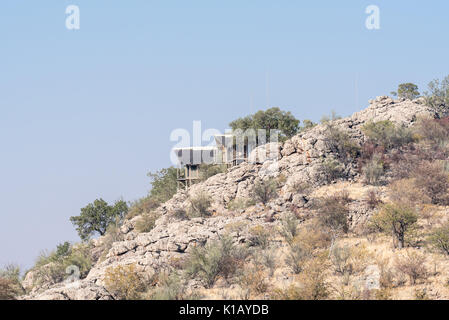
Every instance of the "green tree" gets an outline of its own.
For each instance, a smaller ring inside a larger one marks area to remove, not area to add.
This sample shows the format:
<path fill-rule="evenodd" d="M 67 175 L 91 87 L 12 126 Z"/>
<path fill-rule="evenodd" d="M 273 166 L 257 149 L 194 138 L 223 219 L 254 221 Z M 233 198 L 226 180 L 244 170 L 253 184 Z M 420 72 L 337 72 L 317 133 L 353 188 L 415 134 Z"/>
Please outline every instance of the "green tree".
<path fill-rule="evenodd" d="M 159 203 L 162 203 L 171 199 L 173 195 L 177 192 L 177 170 L 173 167 L 168 167 L 160 170 L 154 173 L 150 172 L 149 171 L 148 175 L 151 181 L 151 185 L 152 187 L 150 191 L 150 197 L 155 200 Z"/>
<path fill-rule="evenodd" d="M 421 95 L 420 94 L 418 90 L 418 86 L 412 83 L 403 83 L 398 86 L 398 91 L 396 92 L 392 92 L 392 94 L 396 96 L 396 94 L 399 98 L 403 98 L 412 100 L 417 98 Z"/>
<path fill-rule="evenodd" d="M 161 203 L 168 201 L 177 191 L 177 169 L 173 167 L 168 167 L 155 172 L 150 172 L 147 174 L 150 179 L 151 188 L 149 194 L 145 197 L 138 200 L 132 203 L 127 217 L 130 218 L 147 213 L 151 212 L 159 207 Z"/>
<path fill-rule="evenodd" d="M 304 132 L 316 126 L 317 124 L 310 120 L 306 119 L 304 121 L 303 119 L 303 124 L 300 128 L 299 130 L 300 132 Z"/>
<path fill-rule="evenodd" d="M 397 148 L 403 145 L 408 143 L 413 142 L 413 136 L 411 130 L 402 126 L 399 126 L 388 120 L 373 122 L 369 122 L 362 127 L 363 133 L 368 137 L 370 141 L 379 146 L 381 146 L 387 149 Z"/>
<path fill-rule="evenodd" d="M 74 216 L 70 217 L 70 221 L 75 225 L 79 235 L 82 240 L 87 240 L 96 233 L 103 235 L 106 233 L 108 226 L 123 219 L 128 210 L 127 204 L 123 200 L 118 201 L 112 206 L 107 204 L 107 202 L 102 199 L 98 199 L 81 209 L 81 213 L 80 216 Z"/>
<path fill-rule="evenodd" d="M 416 223 L 418 219 L 418 216 L 415 210 L 404 205 L 398 204 L 386 204 L 377 214 L 372 217 L 371 222 L 374 226 L 383 231 L 393 236 L 393 243 L 395 248 L 404 248 L 405 238 L 406 232 L 410 230 Z"/>
<path fill-rule="evenodd" d="M 245 131 L 248 129 L 253 129 L 255 130 L 262 129 L 266 130 L 267 143 L 270 138 L 270 130 L 278 130 L 279 134 L 279 140 L 282 141 L 294 136 L 300 129 L 299 125 L 300 121 L 295 118 L 290 112 L 283 111 L 276 107 L 274 107 L 264 111 L 260 110 L 254 114 L 233 121 L 228 125 L 235 131 L 239 129 Z"/>
<path fill-rule="evenodd" d="M 443 116 L 447 116 L 449 113 L 449 76 L 446 76 L 441 82 L 438 78 L 429 83 L 428 87 L 429 91 L 425 93 L 426 99 L 427 104 Z"/>
<path fill-rule="evenodd" d="M 431 232 L 428 239 L 431 245 L 438 250 L 448 255 L 449 255 L 449 222 L 447 222 L 442 226 L 437 228 Z"/>
<path fill-rule="evenodd" d="M 55 253 L 57 257 L 65 257 L 71 254 L 71 251 L 72 247 L 69 241 L 64 242 L 64 243 L 57 245 L 56 252 L 57 253 Z"/>

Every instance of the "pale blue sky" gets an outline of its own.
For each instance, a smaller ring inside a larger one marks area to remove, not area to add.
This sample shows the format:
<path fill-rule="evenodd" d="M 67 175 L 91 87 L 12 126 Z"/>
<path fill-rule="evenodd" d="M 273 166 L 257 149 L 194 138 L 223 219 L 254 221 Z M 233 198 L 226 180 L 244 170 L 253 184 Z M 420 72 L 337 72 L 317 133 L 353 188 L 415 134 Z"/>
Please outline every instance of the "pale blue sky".
<path fill-rule="evenodd" d="M 146 172 L 170 165 L 169 152 L 174 143 L 169 141 L 170 132 L 176 128 L 191 129 L 193 120 L 201 120 L 204 128 L 224 129 L 231 120 L 268 106 L 277 106 L 292 111 L 297 118 L 317 120 L 334 109 L 341 115 L 348 115 L 366 106 L 368 99 L 391 92 L 400 82 L 416 82 L 422 90 L 431 79 L 448 75 L 449 43 L 447 39 L 449 5 L 448 1 L 374 0 L 369 1 L 201 0 L 123 0 L 119 1 L 107 0 L 7 0 L 0 3 L 0 203 L 0 264 L 15 262 L 29 268 L 41 249 L 53 249 L 59 242 L 79 240 L 68 218 L 79 213 L 79 209 L 100 196 L 110 202 L 118 199 L 133 200 L 145 195 L 149 188 Z M 65 28 L 65 7 L 71 4 L 79 5 L 81 12 L 81 30 L 70 31 Z M 365 28 L 365 8 L 371 4 L 380 6 L 381 30 L 371 31 Z"/>

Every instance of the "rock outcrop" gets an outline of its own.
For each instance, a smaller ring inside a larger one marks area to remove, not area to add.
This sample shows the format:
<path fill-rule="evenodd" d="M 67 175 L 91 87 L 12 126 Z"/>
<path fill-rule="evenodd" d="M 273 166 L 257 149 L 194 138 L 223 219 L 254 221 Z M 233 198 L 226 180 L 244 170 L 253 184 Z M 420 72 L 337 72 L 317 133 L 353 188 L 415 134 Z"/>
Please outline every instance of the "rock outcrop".
<path fill-rule="evenodd" d="M 137 218 L 125 221 L 121 229 L 124 240 L 114 243 L 105 260 L 97 263 L 85 279 L 72 283 L 59 284 L 43 291 L 35 291 L 24 299 L 113 299 L 112 295 L 104 288 L 104 275 L 108 268 L 120 265 L 136 264 L 138 271 L 149 275 L 164 269 L 172 260 L 184 257 L 195 246 L 217 238 L 225 232 L 230 233 L 237 244 L 248 241 L 248 230 L 257 225 L 265 225 L 270 228 L 276 228 L 279 221 L 270 217 L 280 216 L 294 207 L 296 210 L 307 209 L 308 199 L 304 195 L 292 192 L 292 187 L 301 183 L 307 183 L 315 189 L 327 183 L 320 169 L 324 159 L 336 157 L 326 142 L 326 125 L 320 124 L 294 137 L 282 144 L 273 146 L 275 153 L 251 163 L 244 163 L 229 169 L 226 173 L 218 174 L 201 183 L 196 184 L 186 191 L 180 191 L 170 200 L 165 203 L 158 209 L 160 216 L 153 230 L 148 233 L 138 233 L 133 229 Z M 361 145 L 365 138 L 361 129 L 363 125 L 370 121 L 389 120 L 401 125 L 410 126 L 420 117 L 436 117 L 435 113 L 425 105 L 423 100 L 394 100 L 388 97 L 380 97 L 371 101 L 368 108 L 354 114 L 350 117 L 334 121 L 333 125 L 347 132 L 351 138 Z M 265 206 L 255 206 L 250 209 L 234 212 L 226 209 L 227 203 L 236 198 L 249 198 L 253 184 L 270 176 L 283 177 L 278 198 Z M 188 198 L 202 191 L 207 192 L 213 200 L 214 215 L 209 218 L 196 218 L 188 220 L 179 220 L 171 213 L 180 208 L 186 209 L 189 205 Z M 355 181 L 359 175 L 355 163 L 345 163 L 345 181 Z M 360 203 L 354 203 L 354 211 L 365 211 L 360 208 Z M 353 222 L 365 219 L 353 215 Z"/>

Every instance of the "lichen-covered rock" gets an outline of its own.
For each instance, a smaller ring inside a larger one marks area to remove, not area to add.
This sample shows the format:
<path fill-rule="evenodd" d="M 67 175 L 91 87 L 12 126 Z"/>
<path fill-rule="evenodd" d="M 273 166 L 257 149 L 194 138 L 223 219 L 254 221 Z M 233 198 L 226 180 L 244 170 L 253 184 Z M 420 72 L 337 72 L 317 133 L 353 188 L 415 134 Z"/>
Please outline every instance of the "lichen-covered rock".
<path fill-rule="evenodd" d="M 29 295 L 24 298 L 30 300 L 113 300 L 113 296 L 103 287 L 88 281 L 75 281 L 77 282 L 66 283 L 62 283 L 55 286 L 48 290 L 34 294 Z"/>

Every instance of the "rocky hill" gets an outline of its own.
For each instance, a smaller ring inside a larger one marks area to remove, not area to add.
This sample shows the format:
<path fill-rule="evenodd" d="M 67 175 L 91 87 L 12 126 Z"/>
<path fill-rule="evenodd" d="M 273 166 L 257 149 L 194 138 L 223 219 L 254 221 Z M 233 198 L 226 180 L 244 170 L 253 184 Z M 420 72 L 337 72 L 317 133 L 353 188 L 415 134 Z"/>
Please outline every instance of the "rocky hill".
<path fill-rule="evenodd" d="M 185 190 L 179 191 L 175 196 L 157 209 L 158 218 L 150 232 L 143 233 L 136 231 L 136 225 L 141 217 L 137 216 L 127 220 L 120 227 L 120 231 L 106 255 L 100 258 L 97 253 L 105 241 L 111 241 L 102 237 L 92 242 L 92 254 L 97 262 L 84 279 L 73 282 L 34 285 L 35 271 L 28 272 L 24 284 L 29 293 L 23 299 L 117 299 L 116 295 L 109 289 L 105 279 L 107 273 L 119 266 L 134 266 L 136 273 L 147 279 L 154 279 L 161 274 L 169 274 L 177 268 L 177 262 L 186 260 L 195 249 L 213 242 L 226 234 L 230 237 L 235 247 L 255 247 L 255 230 L 266 230 L 270 236 L 260 255 L 272 254 L 275 266 L 261 271 L 269 274 L 266 286 L 273 290 L 254 289 L 249 294 L 240 281 L 229 281 L 220 276 L 213 285 L 205 285 L 199 278 L 191 277 L 184 284 L 186 292 L 198 292 L 201 297 L 216 299 L 257 297 L 262 298 L 279 298 L 279 293 L 298 281 L 302 273 L 289 267 L 287 262 L 291 245 L 282 235 L 289 213 L 297 217 L 299 234 L 304 230 L 319 235 L 311 222 L 316 214 L 316 203 L 324 197 L 344 191 L 347 199 L 349 231 L 338 238 L 339 243 L 347 243 L 353 248 L 365 248 L 368 256 L 394 254 L 395 250 L 391 246 L 390 239 L 380 236 L 375 240 L 368 240 L 361 232 L 377 208 L 367 204 L 366 195 L 371 191 L 375 191 L 381 201 L 388 201 L 387 183 L 375 186 L 364 183 L 358 160 L 359 156 L 345 157 L 329 143 L 329 129 L 343 131 L 354 146 L 361 148 L 366 140 L 362 127 L 368 123 L 388 120 L 399 126 L 410 127 L 421 117 L 436 118 L 435 112 L 425 105 L 424 100 L 396 100 L 383 96 L 371 101 L 369 107 L 349 117 L 318 125 L 295 136 L 284 143 L 260 147 L 252 155 L 256 161 L 232 167 L 225 173 L 218 174 Z M 270 178 L 276 180 L 277 196 L 264 204 L 259 203 L 235 208 L 229 205 L 239 200 L 248 200 L 255 185 Z M 179 212 L 189 209 L 191 198 L 200 193 L 208 194 L 212 200 L 210 217 L 181 218 Z M 351 281 L 342 286 L 342 292 L 337 288 L 331 296 L 345 295 L 350 296 L 355 285 L 350 286 L 348 283 L 365 283 L 370 274 L 369 267 L 372 263 L 367 263 L 362 270 L 351 273 Z M 338 163 L 338 175 L 330 177 L 322 167 L 331 161 Z M 393 293 L 395 298 L 408 297 L 423 286 Z M 329 265 L 327 279 L 341 280 L 338 272 L 334 272 L 334 266 Z M 257 268 L 258 255 L 244 261 L 253 268 Z M 440 265 L 441 278 L 446 274 L 446 266 Z M 440 289 L 439 295 L 448 294 Z M 276 151 L 268 155 L 267 149 Z M 446 207 L 439 207 L 443 213 Z M 235 279 L 240 276 L 236 271 Z"/>

